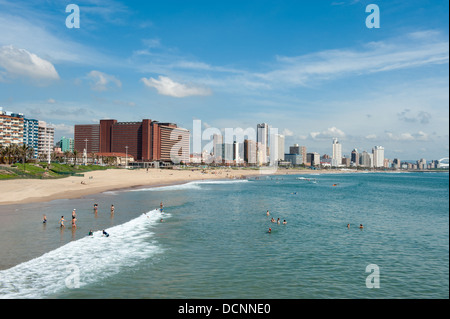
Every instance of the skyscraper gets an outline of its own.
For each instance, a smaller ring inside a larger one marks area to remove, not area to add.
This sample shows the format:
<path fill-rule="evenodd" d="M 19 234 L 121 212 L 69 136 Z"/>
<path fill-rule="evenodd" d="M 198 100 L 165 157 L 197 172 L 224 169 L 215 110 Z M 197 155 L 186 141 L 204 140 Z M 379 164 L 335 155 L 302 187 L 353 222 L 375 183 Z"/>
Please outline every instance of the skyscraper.
<path fill-rule="evenodd" d="M 43 121 L 39 121 L 38 124 L 38 152 L 39 156 L 46 157 L 49 159 L 50 154 L 53 150 L 55 129 L 47 124 L 47 123 Z"/>
<path fill-rule="evenodd" d="M 214 134 L 213 137 L 213 156 L 216 163 L 221 163 L 224 155 L 223 150 L 223 138 L 222 134 Z"/>
<path fill-rule="evenodd" d="M 372 149 L 373 159 L 373 166 L 376 168 L 384 167 L 384 147 L 380 146 L 376 146 Z"/>
<path fill-rule="evenodd" d="M 23 142 L 28 146 L 32 148 L 33 148 L 33 157 L 36 158 L 38 157 L 38 149 L 39 131 L 38 126 L 39 128 L 39 121 L 35 119 L 29 119 L 25 118 L 24 121 L 24 133 Z"/>
<path fill-rule="evenodd" d="M 22 114 L 13 114 L 5 112 L 0 108 L 0 146 L 20 145 L 23 143 L 24 125 L 24 118 Z"/>
<path fill-rule="evenodd" d="M 353 165 L 358 166 L 360 165 L 359 154 L 357 150 L 358 149 L 353 149 L 351 153 L 351 163 L 353 163 Z"/>
<path fill-rule="evenodd" d="M 342 162 L 342 146 L 339 142 L 337 138 L 334 138 L 333 140 L 332 153 L 332 158 L 331 165 L 335 167 L 340 166 Z"/>
<path fill-rule="evenodd" d="M 285 148 L 285 139 L 284 135 L 280 134 L 274 134 L 273 139 L 273 143 L 272 147 L 273 151 L 276 154 L 272 154 L 271 158 L 273 157 L 274 162 L 282 161 L 284 160 Z"/>
<path fill-rule="evenodd" d="M 257 160 L 257 145 L 256 141 L 252 140 L 245 139 L 244 142 L 244 161 L 249 164 L 256 164 Z"/>
<path fill-rule="evenodd" d="M 372 167 L 372 160 L 370 154 L 365 151 L 363 151 L 360 157 L 360 165 L 364 167 Z"/>
<path fill-rule="evenodd" d="M 257 150 L 260 164 L 266 164 L 268 161 L 268 156 L 270 155 L 269 150 L 269 126 L 267 123 L 257 124 Z"/>

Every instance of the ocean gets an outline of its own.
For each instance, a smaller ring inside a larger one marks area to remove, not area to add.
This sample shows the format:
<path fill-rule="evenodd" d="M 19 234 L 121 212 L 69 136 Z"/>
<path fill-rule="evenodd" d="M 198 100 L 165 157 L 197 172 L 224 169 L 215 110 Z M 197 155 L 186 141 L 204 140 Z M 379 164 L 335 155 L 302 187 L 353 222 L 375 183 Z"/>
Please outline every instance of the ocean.
<path fill-rule="evenodd" d="M 449 298 L 449 173 L 356 173 L 328 174 L 319 172 L 305 175 L 273 175 L 245 180 L 202 181 L 155 188 L 136 188 L 110 192 L 73 199 L 0 207 L 0 299 L 105 299 L 110 298 L 133 299 L 369 299 L 378 298 L 425 299 Z M 74 208 L 77 214 L 77 228 L 71 229 L 71 213 Z M 66 228 L 61 230 L 58 223 L 62 215 L 66 220 Z M 100 206 L 96 215 L 93 209 L 94 202 Z M 44 213 L 49 221 L 45 224 L 41 223 Z M 114 214 L 109 213 L 111 204 L 116 208 Z M 159 211 L 160 202 L 164 203 L 163 213 Z M 110 237 L 101 236 L 104 229 Z M 93 236 L 88 236 L 89 229 L 94 231 Z M 271 222 L 272 217 L 282 223 Z"/>

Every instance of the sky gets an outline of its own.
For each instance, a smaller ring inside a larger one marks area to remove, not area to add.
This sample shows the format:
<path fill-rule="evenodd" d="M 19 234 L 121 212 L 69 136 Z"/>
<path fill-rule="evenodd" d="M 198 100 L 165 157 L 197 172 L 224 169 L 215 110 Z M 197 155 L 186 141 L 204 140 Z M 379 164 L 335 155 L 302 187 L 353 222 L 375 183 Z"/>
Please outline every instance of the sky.
<path fill-rule="evenodd" d="M 428 160 L 449 157 L 449 2 L 437 0 L 424 1 L 374 0 L 268 1 L 264 0 L 190 1 L 168 0 L 164 1 L 38 0 L 16 1 L 0 0 L 0 106 L 5 111 L 23 113 L 25 117 L 43 120 L 56 127 L 55 138 L 72 137 L 75 124 L 95 124 L 101 119 L 112 118 L 122 122 L 146 119 L 175 123 L 192 131 L 194 120 L 200 120 L 203 129 L 212 128 L 255 128 L 258 123 L 267 123 L 285 135 L 286 149 L 295 143 L 307 147 L 308 152 L 332 155 L 332 138 L 339 138 L 343 154 L 349 156 L 353 149 L 370 152 L 375 145 L 384 146 L 386 157 L 413 160 L 424 158 Z M 66 19 L 74 12 L 65 10 L 68 4 L 77 4 L 80 14 L 80 28 L 67 28 Z M 379 28 L 367 28 L 366 19 L 373 13 L 365 11 L 370 3 L 379 7 Z"/>

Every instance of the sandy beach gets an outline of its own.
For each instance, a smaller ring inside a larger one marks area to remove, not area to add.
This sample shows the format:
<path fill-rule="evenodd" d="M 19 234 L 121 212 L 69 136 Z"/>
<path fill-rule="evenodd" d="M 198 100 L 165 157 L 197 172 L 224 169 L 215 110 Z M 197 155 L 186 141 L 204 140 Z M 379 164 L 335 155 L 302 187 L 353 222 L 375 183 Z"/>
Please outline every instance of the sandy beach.
<path fill-rule="evenodd" d="M 103 171 L 94 171 L 85 173 L 83 177 L 70 177 L 58 179 L 50 179 L 46 180 L 34 179 L 17 179 L 0 181 L 0 205 L 7 205 L 49 201 L 59 199 L 66 199 L 77 198 L 88 195 L 120 189 L 143 186 L 162 186 L 198 180 L 217 179 L 229 179 L 244 178 L 250 176 L 258 176 L 266 174 L 313 174 L 319 172 L 311 170 L 289 170 L 283 169 L 276 171 L 264 171 L 244 169 L 224 169 L 196 170 L 187 170 L 145 169 L 130 170 L 122 169 L 111 169 Z"/>

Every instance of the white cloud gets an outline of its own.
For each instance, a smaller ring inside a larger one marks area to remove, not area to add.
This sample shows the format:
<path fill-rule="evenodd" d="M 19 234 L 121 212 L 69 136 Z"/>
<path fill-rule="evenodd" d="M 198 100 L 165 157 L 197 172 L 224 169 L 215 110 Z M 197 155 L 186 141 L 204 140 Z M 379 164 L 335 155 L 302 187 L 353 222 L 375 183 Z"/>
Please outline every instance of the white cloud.
<path fill-rule="evenodd" d="M 286 128 L 286 129 L 283 130 L 282 135 L 286 136 L 287 137 L 293 136 L 294 134 L 292 131 Z"/>
<path fill-rule="evenodd" d="M 91 86 L 92 89 L 96 91 L 105 91 L 109 89 L 111 83 L 120 88 L 122 87 L 122 85 L 121 81 L 116 78 L 116 77 L 99 71 L 93 70 L 87 75 L 93 82 Z"/>
<path fill-rule="evenodd" d="M 402 133 L 398 135 L 396 135 L 391 132 L 386 132 L 387 136 L 392 140 L 399 141 L 413 141 L 415 140 L 414 136 L 410 133 L 408 132 Z"/>
<path fill-rule="evenodd" d="M 16 78 L 21 77 L 29 78 L 35 80 L 58 80 L 59 76 L 53 64 L 24 49 L 19 49 L 11 45 L 9 45 L 0 47 L 0 67 L 7 71 L 1 73 L 7 75 L 2 77 Z"/>
<path fill-rule="evenodd" d="M 370 134 L 368 135 L 364 138 L 371 140 L 377 139 L 377 135 L 375 134 Z"/>
<path fill-rule="evenodd" d="M 168 77 L 163 76 L 159 76 L 158 80 L 153 78 L 142 78 L 141 80 L 147 87 L 154 88 L 162 95 L 170 96 L 179 98 L 191 96 L 207 96 L 212 94 L 211 90 L 206 88 L 185 85 L 174 81 Z"/>
<path fill-rule="evenodd" d="M 290 57 L 286 56 L 277 56 L 277 63 L 270 72 L 254 74 L 255 77 L 266 82 L 292 86 L 307 86 L 312 82 L 323 80 L 330 80 L 347 76 L 358 76 L 375 73 L 423 66 L 428 65 L 447 64 L 449 60 L 449 43 L 447 39 L 441 38 L 435 33 L 436 37 L 428 38 L 419 38 L 413 34 L 407 34 L 402 41 L 398 39 L 391 39 L 384 41 L 372 42 L 355 49 L 338 49 L 315 52 L 306 55 Z"/>
<path fill-rule="evenodd" d="M 341 130 L 335 127 L 331 127 L 324 131 L 320 132 L 311 132 L 310 135 L 313 139 L 317 139 L 336 138 L 340 138 L 345 137 L 345 133 Z"/>

